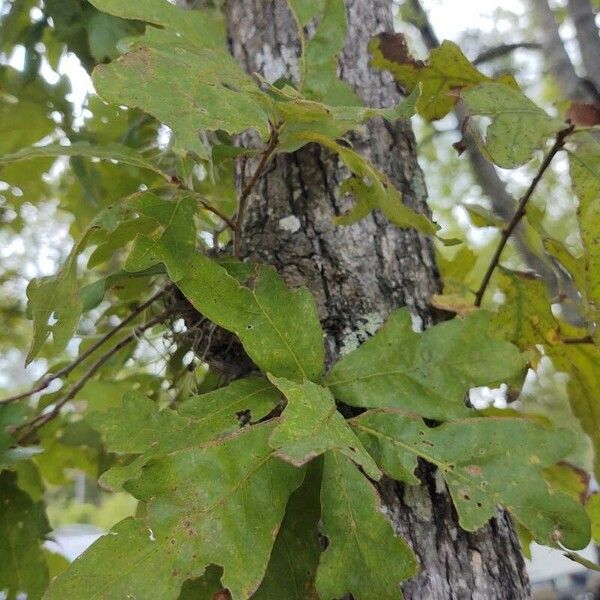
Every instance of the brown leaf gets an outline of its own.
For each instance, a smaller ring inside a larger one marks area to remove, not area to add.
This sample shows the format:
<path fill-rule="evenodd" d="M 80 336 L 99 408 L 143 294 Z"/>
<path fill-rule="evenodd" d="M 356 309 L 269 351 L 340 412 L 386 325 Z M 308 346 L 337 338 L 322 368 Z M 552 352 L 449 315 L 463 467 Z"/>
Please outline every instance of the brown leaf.
<path fill-rule="evenodd" d="M 579 126 L 590 127 L 600 124 L 600 104 L 577 102 L 573 101 L 567 111 L 566 116 L 567 121 Z"/>
<path fill-rule="evenodd" d="M 405 36 L 400 33 L 382 33 L 377 36 L 379 40 L 379 49 L 384 58 L 390 61 L 400 64 L 410 64 L 417 68 L 421 68 L 426 65 L 423 61 L 415 59 L 411 54 L 408 48 Z"/>

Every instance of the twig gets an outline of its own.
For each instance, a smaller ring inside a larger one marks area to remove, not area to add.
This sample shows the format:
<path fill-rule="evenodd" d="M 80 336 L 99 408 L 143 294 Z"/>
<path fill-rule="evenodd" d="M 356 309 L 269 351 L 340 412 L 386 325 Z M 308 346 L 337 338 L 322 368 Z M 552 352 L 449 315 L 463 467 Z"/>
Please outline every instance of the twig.
<path fill-rule="evenodd" d="M 575 126 L 572 125 L 558 132 L 554 143 L 551 148 L 545 156 L 539 169 L 525 193 L 520 199 L 515 212 L 512 218 L 506 227 L 502 232 L 502 236 L 478 290 L 475 296 L 475 306 L 480 306 L 484 295 L 493 273 L 499 262 L 502 252 L 515 228 L 526 213 L 526 206 L 542 177 L 548 168 L 555 155 L 563 148 L 566 138 L 573 130 Z"/>
<path fill-rule="evenodd" d="M 122 322 L 108 332 L 73 361 L 63 368 L 51 375 L 46 375 L 41 382 L 29 390 L 0 400 L 0 406 L 6 404 L 26 398 L 45 389 L 55 380 L 68 375 L 78 366 L 105 343 L 113 336 L 125 327 L 163 295 L 167 292 L 168 288 L 164 288 L 156 293 L 152 297 L 132 311 Z"/>
<path fill-rule="evenodd" d="M 561 339 L 560 342 L 564 344 L 595 344 L 594 339 L 592 335 L 589 335 L 578 338 L 569 338 Z"/>
<path fill-rule="evenodd" d="M 575 552 L 567 551 L 562 554 L 567 558 L 578 563 L 588 569 L 598 572 L 600 572 L 600 567 L 593 562 Z"/>
<path fill-rule="evenodd" d="M 219 217 L 233 232 L 236 226 L 235 222 L 224 214 L 224 213 L 201 198 L 197 198 L 198 201 L 205 209 Z"/>
<path fill-rule="evenodd" d="M 71 388 L 68 393 L 56 402 L 52 410 L 46 413 L 42 413 L 29 421 L 16 428 L 15 431 L 26 429 L 25 433 L 16 440 L 20 444 L 27 442 L 36 431 L 59 414 L 63 406 L 73 399 L 77 394 L 96 373 L 100 368 L 106 362 L 119 351 L 140 336 L 143 332 L 157 324 L 162 322 L 172 311 L 166 310 L 142 325 L 137 327 L 133 331 L 100 357 L 81 377 Z"/>
<path fill-rule="evenodd" d="M 537 50 L 541 49 L 541 44 L 534 42 L 519 42 L 515 43 L 504 44 L 484 50 L 473 61 L 474 66 L 501 57 L 518 49 L 522 49 Z"/>
<path fill-rule="evenodd" d="M 243 189 L 240 196 L 237 214 L 235 218 L 234 251 L 234 256 L 239 258 L 241 247 L 241 229 L 247 200 L 256 183 L 263 173 L 265 168 L 277 146 L 279 138 L 279 126 L 271 124 L 271 134 L 267 145 L 261 155 L 260 161 L 248 184 Z"/>

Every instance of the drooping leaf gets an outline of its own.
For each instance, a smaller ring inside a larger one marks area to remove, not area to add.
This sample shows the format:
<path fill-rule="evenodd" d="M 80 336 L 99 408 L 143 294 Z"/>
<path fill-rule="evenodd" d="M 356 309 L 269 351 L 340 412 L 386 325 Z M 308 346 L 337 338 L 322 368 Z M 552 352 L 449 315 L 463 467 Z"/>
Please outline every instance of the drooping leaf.
<path fill-rule="evenodd" d="M 461 96 L 471 117 L 482 116 L 491 118 L 491 123 L 488 127 L 483 139 L 473 130 L 481 148 L 492 162 L 503 168 L 513 168 L 528 162 L 536 149 L 543 147 L 546 140 L 556 134 L 565 125 L 559 120 L 551 117 L 543 110 L 530 100 L 519 90 L 505 83 L 485 83 L 463 90 Z"/>
<path fill-rule="evenodd" d="M 176 147 L 182 151 L 193 151 L 203 158 L 210 158 L 207 149 L 200 139 L 200 130 L 223 130 L 231 134 L 239 133 L 249 128 L 256 128 L 263 137 L 267 137 L 271 103 L 267 95 L 261 91 L 251 77 L 244 72 L 229 53 L 225 45 L 222 20 L 212 13 L 186 12 L 162 0 L 140 0 L 130 7 L 113 0 L 92 0 L 96 7 L 117 16 L 139 19 L 158 25 L 161 29 L 148 29 L 145 35 L 132 41 L 129 51 L 111 64 L 98 67 L 94 74 L 94 82 L 99 95 L 109 101 L 143 109 L 173 129 Z"/>
<path fill-rule="evenodd" d="M 269 440 L 269 445 L 277 451 L 275 455 L 297 466 L 301 466 L 321 454 L 329 450 L 337 450 L 360 465 L 371 478 L 378 479 L 382 475 L 372 459 L 365 450 L 337 409 L 334 399 L 329 390 L 310 381 L 306 380 L 301 384 L 270 376 L 270 381 L 280 389 L 287 399 L 288 403 L 283 413 L 281 422 L 275 429 Z"/>
<path fill-rule="evenodd" d="M 316 142 L 337 153 L 354 175 L 342 183 L 340 190 L 341 194 L 352 194 L 355 198 L 355 206 L 346 214 L 335 218 L 334 222 L 339 225 L 349 225 L 362 219 L 374 209 L 378 208 L 390 221 L 400 227 L 412 227 L 429 234 L 435 234 L 439 227 L 430 221 L 427 216 L 417 213 L 403 203 L 401 194 L 383 173 L 379 171 L 364 158 L 352 150 L 323 135 L 310 133 L 305 133 L 306 140 Z"/>
<path fill-rule="evenodd" d="M 592 538 L 596 543 L 600 543 L 600 493 L 593 493 L 588 499 L 586 505 L 586 510 L 591 523 L 591 532 Z"/>
<path fill-rule="evenodd" d="M 420 334 L 412 330 L 410 313 L 401 309 L 391 314 L 387 322 L 375 335 L 356 350 L 340 359 L 325 381 L 337 398 L 353 406 L 402 408 L 429 418 L 442 420 L 464 416 L 470 413 L 465 404 L 465 395 L 471 387 L 498 383 L 515 377 L 524 367 L 525 359 L 514 346 L 488 337 L 490 314 L 480 310 L 464 319 L 457 318 L 437 325 Z"/>
<path fill-rule="evenodd" d="M 48 583 L 48 569 L 40 546 L 45 536 L 50 531 L 42 502 L 33 502 L 31 498 L 17 486 L 17 475 L 9 471 L 3 471 L 0 476 L 0 589 L 5 595 L 6 600 L 18 600 L 25 597 L 31 600 L 39 600 Z"/>
<path fill-rule="evenodd" d="M 257 592 L 252 596 L 252 600 L 281 600 L 282 593 L 285 589 L 286 600 L 320 600 L 315 588 L 315 577 L 321 550 L 318 535 L 318 524 L 321 512 L 319 495 L 322 470 L 321 461 L 313 461 L 307 467 L 306 475 L 303 483 L 290 497 L 283 522 L 277 536 L 265 576 Z"/>
<path fill-rule="evenodd" d="M 147 159 L 139 152 L 127 146 L 115 143 L 104 145 L 92 145 L 85 142 L 79 142 L 68 146 L 53 144 L 42 146 L 31 146 L 14 153 L 0 156 L 0 166 L 16 162 L 45 157 L 77 156 L 116 161 L 120 163 L 137 167 L 155 172 L 169 181 L 168 175 L 163 172 L 154 163 Z"/>
<path fill-rule="evenodd" d="M 31 347 L 26 360 L 27 364 L 37 356 L 48 337 L 52 334 L 54 351 L 58 353 L 64 350 L 75 331 L 82 311 L 82 303 L 78 294 L 75 257 L 72 255 L 58 275 L 32 279 L 27 287 L 28 306 L 33 320 L 33 335 Z M 50 324 L 51 317 L 54 317 L 54 323 Z"/>
<path fill-rule="evenodd" d="M 481 418 L 450 422 L 434 428 L 427 427 L 421 419 L 396 411 L 384 410 L 366 412 L 352 422 L 356 431 L 373 455 L 380 458 L 382 468 L 395 478 L 415 483 L 413 473 L 419 457 L 435 465 L 440 471 L 448 486 L 458 513 L 461 526 L 470 531 L 480 528 L 495 514 L 497 504 L 502 504 L 544 544 L 552 545 L 557 541 L 570 548 L 584 548 L 589 540 L 589 524 L 582 505 L 563 492 L 550 493 L 541 470 L 556 463 L 570 451 L 575 442 L 574 433 L 569 430 L 546 429 L 529 420 L 506 418 Z M 518 439 L 518 452 L 514 451 Z"/>
<path fill-rule="evenodd" d="M 321 598 L 340 598 L 350 593 L 358 600 L 374 598 L 391 600 L 401 598 L 400 582 L 414 575 L 416 571 L 416 559 L 408 544 L 394 533 L 391 524 L 381 512 L 379 498 L 375 489 L 350 460 L 337 451 L 329 451 L 325 457 L 321 496 L 321 530 L 328 540 L 328 545 L 322 556 L 317 572 L 316 587 Z"/>
<path fill-rule="evenodd" d="M 287 289 L 281 278 L 273 268 L 257 266 L 247 286 L 242 285 L 223 268 L 206 256 L 196 254 L 188 266 L 186 275 L 177 285 L 198 311 L 215 323 L 235 333 L 240 339 L 247 353 L 263 372 L 269 372 L 275 375 L 292 379 L 318 379 L 323 368 L 324 352 L 322 333 L 314 301 L 308 290 L 302 288 L 293 292 Z"/>
<path fill-rule="evenodd" d="M 404 35 L 397 33 L 381 33 L 373 39 L 368 48 L 373 58 L 372 63 L 376 68 L 388 70 L 405 90 L 412 92 L 418 84 L 422 84 L 422 93 L 417 103 L 417 109 L 420 115 L 428 121 L 442 118 L 452 110 L 458 98 L 451 93 L 458 89 L 490 80 L 475 68 L 464 55 L 458 46 L 452 42 L 444 40 L 439 48 L 432 50 L 427 62 L 414 59 L 408 50 Z"/>

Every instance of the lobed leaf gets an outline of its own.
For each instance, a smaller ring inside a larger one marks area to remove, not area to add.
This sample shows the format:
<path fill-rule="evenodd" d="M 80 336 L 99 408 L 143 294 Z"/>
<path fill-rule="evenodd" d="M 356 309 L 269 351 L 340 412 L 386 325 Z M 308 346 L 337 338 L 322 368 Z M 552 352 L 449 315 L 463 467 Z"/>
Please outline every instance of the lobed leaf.
<path fill-rule="evenodd" d="M 564 127 L 564 123 L 550 116 L 529 99 L 519 90 L 507 84 L 494 82 L 482 84 L 462 90 L 461 95 L 470 116 L 483 116 L 491 118 L 491 123 L 487 128 L 484 139 L 471 128 L 474 135 L 482 150 L 493 163 L 504 168 L 514 168 L 529 161 L 535 149 L 542 148 L 545 142 Z"/>
<path fill-rule="evenodd" d="M 402 408 L 428 418 L 443 420 L 469 415 L 471 411 L 465 406 L 465 396 L 471 387 L 489 385 L 511 379 L 521 372 L 525 365 L 525 359 L 513 345 L 490 338 L 488 334 L 490 315 L 481 310 L 463 319 L 458 318 L 436 325 L 420 334 L 412 330 L 410 313 L 404 308 L 391 314 L 388 320 L 379 331 L 356 350 L 343 357 L 336 363 L 325 381 L 337 398 L 353 406 Z"/>
<path fill-rule="evenodd" d="M 373 460 L 365 450 L 348 425 L 346 420 L 338 411 L 334 399 L 329 390 L 307 380 L 300 384 L 281 378 L 270 376 L 272 383 L 280 389 L 287 399 L 287 406 L 282 415 L 281 420 L 273 432 L 269 440 L 270 446 L 276 450 L 275 455 L 296 466 L 300 466 L 329 450 L 336 450 L 360 465 L 371 478 L 379 479 L 381 474 Z"/>
<path fill-rule="evenodd" d="M 508 418 L 479 418 L 446 423 L 438 427 L 430 428 L 419 418 L 396 411 L 368 411 L 353 421 L 353 426 L 369 451 L 380 460 L 381 467 L 392 477 L 415 484 L 414 470 L 420 457 L 437 467 L 447 483 L 459 516 L 460 525 L 470 532 L 483 526 L 496 513 L 496 504 L 502 504 L 544 544 L 553 545 L 558 541 L 569 548 L 584 548 L 589 541 L 589 524 L 582 506 L 565 493 L 549 491 L 541 470 L 556 463 L 571 450 L 575 442 L 573 431 L 546 429 L 529 420 Z M 518 451 L 514 450 L 518 439 Z"/>
<path fill-rule="evenodd" d="M 317 573 L 316 585 L 320 598 L 340 598 L 350 594 L 357 600 L 402 598 L 399 582 L 414 575 L 417 569 L 416 557 L 406 542 L 395 535 L 390 523 L 381 512 L 379 498 L 375 489 L 348 458 L 336 451 L 326 452 L 321 493 L 321 530 L 328 540 L 328 545 L 321 558 Z"/>
<path fill-rule="evenodd" d="M 243 285 L 218 264 L 205 256 L 196 254 L 188 266 L 187 275 L 177 283 L 180 289 L 198 311 L 215 323 L 237 335 L 248 354 L 263 372 L 269 372 L 275 375 L 292 379 L 318 379 L 323 369 L 324 357 L 323 337 L 313 297 L 305 287 L 295 291 L 289 291 L 273 267 L 256 266 L 247 286 Z"/>

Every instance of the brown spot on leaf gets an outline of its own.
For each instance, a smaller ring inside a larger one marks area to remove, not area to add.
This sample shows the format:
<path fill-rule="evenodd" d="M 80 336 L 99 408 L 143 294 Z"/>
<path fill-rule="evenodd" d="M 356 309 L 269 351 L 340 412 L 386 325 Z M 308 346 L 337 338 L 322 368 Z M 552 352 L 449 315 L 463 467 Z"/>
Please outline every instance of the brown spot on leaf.
<path fill-rule="evenodd" d="M 213 596 L 213 600 L 232 600 L 232 597 L 230 593 L 227 589 L 222 589 L 214 594 Z"/>
<path fill-rule="evenodd" d="M 469 465 L 466 469 L 466 470 L 469 474 L 473 476 L 478 477 L 482 475 L 482 470 L 480 466 L 476 465 Z"/>
<path fill-rule="evenodd" d="M 418 69 L 422 68 L 426 65 L 423 61 L 415 59 L 410 53 L 407 44 L 405 36 L 399 33 L 382 33 L 377 36 L 379 44 L 379 50 L 385 59 L 395 63 L 412 65 Z"/>

